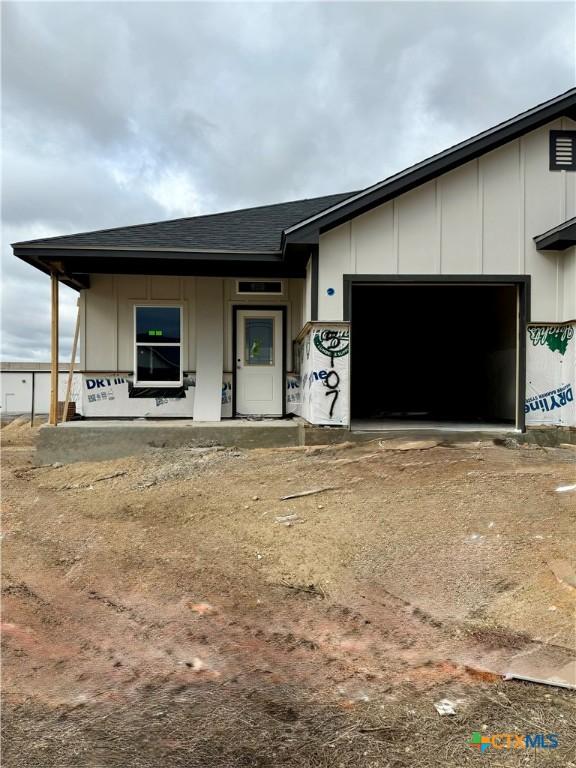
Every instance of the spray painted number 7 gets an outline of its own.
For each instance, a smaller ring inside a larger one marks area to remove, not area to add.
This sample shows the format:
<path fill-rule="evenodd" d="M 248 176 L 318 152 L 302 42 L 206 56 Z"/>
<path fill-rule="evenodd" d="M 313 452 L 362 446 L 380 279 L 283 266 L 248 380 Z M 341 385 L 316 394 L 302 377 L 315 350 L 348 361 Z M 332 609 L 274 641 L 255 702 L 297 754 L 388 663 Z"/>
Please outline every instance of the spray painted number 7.
<path fill-rule="evenodd" d="M 334 409 L 339 396 L 339 388 L 340 378 L 337 372 L 331 369 L 324 380 L 324 386 L 326 386 L 329 391 L 325 392 L 326 396 L 333 396 L 332 402 L 330 407 L 329 416 L 330 420 L 333 417 Z"/>

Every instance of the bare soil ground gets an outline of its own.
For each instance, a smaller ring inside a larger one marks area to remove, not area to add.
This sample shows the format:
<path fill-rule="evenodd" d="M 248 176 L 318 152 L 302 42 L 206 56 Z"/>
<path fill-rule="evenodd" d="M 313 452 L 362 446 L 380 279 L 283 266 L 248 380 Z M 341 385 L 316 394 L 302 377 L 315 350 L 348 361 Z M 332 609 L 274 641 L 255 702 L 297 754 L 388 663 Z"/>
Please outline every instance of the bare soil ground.
<path fill-rule="evenodd" d="M 378 442 L 346 447 L 279 450 L 151 450 L 147 455 L 113 461 L 32 468 L 33 430 L 18 422 L 3 429 L 3 629 L 3 758 L 6 768 L 273 768 L 467 766 L 486 760 L 497 766 L 576 766 L 576 707 L 572 691 L 500 678 L 518 660 L 545 657 L 560 665 L 574 658 L 574 589 L 555 578 L 550 562 L 575 558 L 576 493 L 557 493 L 557 486 L 576 482 L 576 450 L 483 444 L 402 451 L 382 450 Z M 504 750 L 481 756 L 467 744 L 473 731 L 559 734 L 559 748 L 552 750 Z M 456 715 L 439 716 L 433 704 L 446 697 L 455 703 Z M 328 486 L 322 493 L 281 501 L 281 496 Z"/>

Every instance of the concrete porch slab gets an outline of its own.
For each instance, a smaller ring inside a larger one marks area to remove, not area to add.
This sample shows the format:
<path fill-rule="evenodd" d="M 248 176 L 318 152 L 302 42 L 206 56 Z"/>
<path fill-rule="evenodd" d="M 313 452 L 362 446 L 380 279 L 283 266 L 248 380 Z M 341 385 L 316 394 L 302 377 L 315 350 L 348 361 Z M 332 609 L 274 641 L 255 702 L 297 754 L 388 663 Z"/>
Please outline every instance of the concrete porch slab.
<path fill-rule="evenodd" d="M 59 462 L 65 463 L 114 459 L 145 452 L 149 448 L 175 448 L 186 446 L 222 445 L 227 447 L 252 448 L 295 446 L 303 443 L 303 426 L 300 420 L 242 420 L 211 422 L 196 422 L 192 420 L 154 420 L 136 419 L 132 420 L 85 420 L 62 423 L 56 427 L 46 425 L 40 428 L 34 462 L 37 465 Z"/>

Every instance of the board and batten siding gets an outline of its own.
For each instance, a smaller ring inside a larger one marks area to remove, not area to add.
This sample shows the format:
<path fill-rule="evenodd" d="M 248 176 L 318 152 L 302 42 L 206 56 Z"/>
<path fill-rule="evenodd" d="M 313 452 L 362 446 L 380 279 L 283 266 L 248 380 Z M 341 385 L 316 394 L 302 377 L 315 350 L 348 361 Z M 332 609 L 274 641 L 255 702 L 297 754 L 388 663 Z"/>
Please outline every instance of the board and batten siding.
<path fill-rule="evenodd" d="M 551 123 L 410 191 L 320 236 L 318 319 L 324 321 L 343 320 L 343 274 L 438 274 L 528 274 L 532 276 L 532 321 L 550 322 L 570 320 L 576 318 L 576 249 L 560 252 L 538 252 L 532 238 L 576 215 L 576 172 L 549 171 L 549 130 L 575 130 L 576 122 L 564 118 Z M 334 296 L 327 295 L 328 288 L 334 288 Z"/>
<path fill-rule="evenodd" d="M 304 279 L 284 279 L 282 296 L 237 295 L 235 278 L 220 278 L 157 276 L 91 275 L 90 288 L 82 291 L 80 298 L 81 324 L 81 355 L 80 366 L 82 371 L 109 373 L 126 373 L 134 370 L 134 306 L 141 302 L 145 304 L 178 304 L 184 308 L 184 326 L 182 344 L 183 371 L 195 371 L 197 360 L 198 317 L 196 312 L 198 291 L 202 294 L 208 289 L 222 298 L 221 320 L 223 371 L 232 371 L 232 305 L 287 305 L 287 364 L 290 371 L 292 352 L 291 343 L 303 325 L 304 307 Z M 209 334 L 201 334 L 201 338 L 208 338 Z M 219 333 L 215 326 L 214 333 Z"/>

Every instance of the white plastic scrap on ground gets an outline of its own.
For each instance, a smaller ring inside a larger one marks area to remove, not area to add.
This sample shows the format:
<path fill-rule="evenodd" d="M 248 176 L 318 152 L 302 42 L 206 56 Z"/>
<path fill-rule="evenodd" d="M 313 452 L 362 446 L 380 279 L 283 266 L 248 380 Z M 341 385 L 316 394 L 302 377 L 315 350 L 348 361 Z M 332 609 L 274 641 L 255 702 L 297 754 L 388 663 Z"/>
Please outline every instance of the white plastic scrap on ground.
<path fill-rule="evenodd" d="M 556 488 L 556 492 L 568 492 L 576 490 L 576 484 L 570 484 L 572 485 L 568 485 L 560 486 Z"/>
<path fill-rule="evenodd" d="M 449 699 L 443 699 L 437 702 L 434 702 L 434 706 L 437 711 L 440 715 L 456 715 L 456 702 L 452 701 Z"/>

